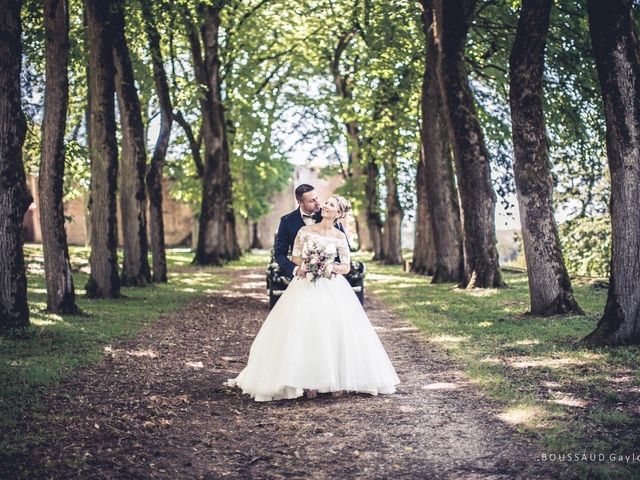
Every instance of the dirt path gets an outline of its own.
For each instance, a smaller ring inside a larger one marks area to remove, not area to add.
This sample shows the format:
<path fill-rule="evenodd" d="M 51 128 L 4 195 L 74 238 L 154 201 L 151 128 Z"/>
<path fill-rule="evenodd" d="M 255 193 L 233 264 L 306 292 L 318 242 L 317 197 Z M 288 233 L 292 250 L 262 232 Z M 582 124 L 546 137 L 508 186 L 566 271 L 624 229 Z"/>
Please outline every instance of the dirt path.
<path fill-rule="evenodd" d="M 210 479 L 225 478 L 337 478 L 504 479 L 560 478 L 548 465 L 535 460 L 541 451 L 495 417 L 499 411 L 470 385 L 445 355 L 428 344 L 414 327 L 390 314 L 377 300 L 369 298 L 367 309 L 402 382 L 396 395 L 375 397 L 351 394 L 336 398 L 321 394 L 317 399 L 258 403 L 221 384 L 243 368 L 253 338 L 268 313 L 263 276 L 259 271 L 234 271 L 234 287 L 195 301 L 181 311 L 164 317 L 134 340 L 113 345 L 105 360 L 84 370 L 46 395 L 47 411 L 33 411 L 23 420 L 24 443 L 19 452 L 0 452 L 0 478 Z"/>

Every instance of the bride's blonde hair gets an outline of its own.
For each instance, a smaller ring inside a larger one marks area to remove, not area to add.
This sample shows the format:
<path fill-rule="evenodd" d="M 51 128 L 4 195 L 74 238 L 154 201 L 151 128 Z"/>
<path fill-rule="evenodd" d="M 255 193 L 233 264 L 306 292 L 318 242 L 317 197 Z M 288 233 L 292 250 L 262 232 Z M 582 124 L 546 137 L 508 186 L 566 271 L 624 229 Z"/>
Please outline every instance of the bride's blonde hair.
<path fill-rule="evenodd" d="M 337 200 L 338 208 L 338 214 L 334 220 L 337 221 L 346 218 L 347 214 L 351 211 L 352 207 L 350 202 L 345 198 L 340 195 L 335 194 L 331 197 Z"/>

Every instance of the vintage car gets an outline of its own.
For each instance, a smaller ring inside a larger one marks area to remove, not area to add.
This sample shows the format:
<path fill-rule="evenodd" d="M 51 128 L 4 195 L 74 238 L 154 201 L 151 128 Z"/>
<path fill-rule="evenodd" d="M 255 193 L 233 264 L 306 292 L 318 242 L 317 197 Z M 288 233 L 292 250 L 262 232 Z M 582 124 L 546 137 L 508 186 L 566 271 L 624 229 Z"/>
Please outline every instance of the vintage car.
<path fill-rule="evenodd" d="M 274 306 L 291 281 L 292 280 L 283 273 L 275 260 L 273 250 L 271 250 L 271 258 L 266 273 L 266 281 L 269 298 L 270 309 Z M 353 289 L 361 303 L 364 304 L 364 280 L 366 273 L 366 268 L 363 262 L 351 260 L 351 268 L 349 272 L 345 277 Z"/>

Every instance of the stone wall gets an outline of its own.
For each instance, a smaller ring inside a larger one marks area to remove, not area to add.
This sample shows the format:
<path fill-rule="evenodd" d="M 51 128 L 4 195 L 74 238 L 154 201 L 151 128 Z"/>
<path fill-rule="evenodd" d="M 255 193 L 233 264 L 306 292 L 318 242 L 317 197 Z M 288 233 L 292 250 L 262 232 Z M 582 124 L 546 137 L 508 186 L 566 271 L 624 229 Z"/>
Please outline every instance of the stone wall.
<path fill-rule="evenodd" d="M 171 185 L 171 181 L 165 179 L 163 183 L 163 215 L 165 234 L 165 241 L 168 246 L 191 245 L 191 240 L 194 221 L 191 209 L 187 204 L 170 199 L 169 192 Z M 72 245 L 88 245 L 90 237 L 89 213 L 87 209 L 89 194 L 87 193 L 65 203 L 64 208 L 65 216 L 69 218 L 65 225 L 68 243 Z M 40 243 L 42 239 L 39 218 L 39 213 L 37 183 L 37 178 L 29 177 L 28 182 L 34 201 L 25 217 L 24 223 L 26 234 L 26 241 Z M 118 235 L 120 246 L 123 240 L 120 229 Z M 118 226 L 120 224 L 120 212 L 118 208 L 117 217 Z"/>

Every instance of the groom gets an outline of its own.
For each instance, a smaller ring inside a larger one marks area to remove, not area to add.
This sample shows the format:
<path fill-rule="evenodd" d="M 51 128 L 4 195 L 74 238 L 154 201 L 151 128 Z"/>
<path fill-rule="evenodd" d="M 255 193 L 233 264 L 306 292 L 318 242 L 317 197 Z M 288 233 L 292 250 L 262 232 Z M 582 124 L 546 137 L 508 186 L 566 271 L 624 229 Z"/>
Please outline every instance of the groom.
<path fill-rule="evenodd" d="M 312 225 L 322 220 L 320 213 L 321 207 L 318 194 L 312 185 L 302 184 L 295 189 L 295 195 L 299 208 L 288 214 L 282 217 L 280 223 L 276 237 L 274 249 L 274 256 L 277 263 L 284 274 L 290 278 L 294 276 L 298 267 L 288 258 L 289 251 L 292 250 L 295 238 L 300 228 L 306 225 Z M 338 223 L 335 227 L 344 232 L 342 225 Z"/>

